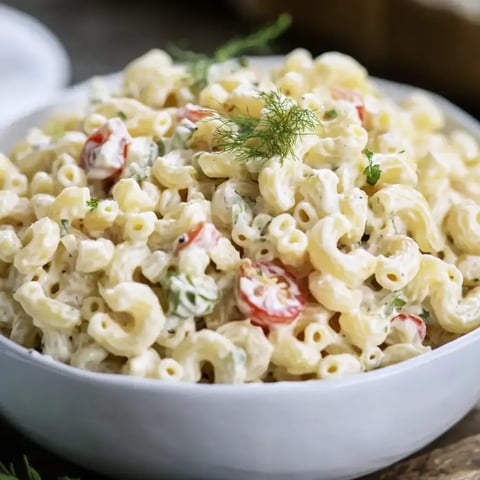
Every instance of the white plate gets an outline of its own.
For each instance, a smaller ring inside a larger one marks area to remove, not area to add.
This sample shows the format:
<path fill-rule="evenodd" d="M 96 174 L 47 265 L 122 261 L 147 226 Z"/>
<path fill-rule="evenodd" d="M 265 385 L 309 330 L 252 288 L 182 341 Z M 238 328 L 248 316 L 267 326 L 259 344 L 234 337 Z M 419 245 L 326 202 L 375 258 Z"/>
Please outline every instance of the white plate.
<path fill-rule="evenodd" d="M 157 480 L 164 479 L 248 480 L 346 480 L 384 467 L 419 450 L 447 430 L 470 410 L 480 397 L 480 329 L 433 351 L 390 367 L 337 380 L 265 384 L 225 385 L 178 384 L 118 375 L 98 374 L 72 368 L 25 349 L 0 336 L 0 411 L 18 428 L 38 443 L 83 466 L 120 479 Z M 0 132 L 0 151 L 17 140 L 54 110 L 79 106 L 87 93 L 84 85 L 62 94 L 51 106 L 25 118 Z M 480 130 L 478 122 L 447 101 L 434 95 L 433 99 L 448 117 L 451 126 L 459 125 L 478 137 Z M 377 80 L 378 85 L 399 101 L 413 87 Z"/>
<path fill-rule="evenodd" d="M 0 5 L 0 127 L 6 125 L 13 120 L 20 117 L 51 100 L 53 94 L 66 85 L 69 79 L 70 65 L 67 54 L 56 37 L 45 27 L 32 17 L 4 5 Z"/>

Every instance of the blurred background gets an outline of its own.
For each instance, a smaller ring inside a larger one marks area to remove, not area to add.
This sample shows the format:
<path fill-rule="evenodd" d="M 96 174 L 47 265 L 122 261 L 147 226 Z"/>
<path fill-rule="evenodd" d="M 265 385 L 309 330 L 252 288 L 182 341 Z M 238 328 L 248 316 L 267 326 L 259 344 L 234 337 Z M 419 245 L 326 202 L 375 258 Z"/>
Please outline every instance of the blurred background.
<path fill-rule="evenodd" d="M 5 4 L 32 15 L 53 32 L 64 46 L 71 63 L 70 83 L 76 83 L 92 76 L 120 70 L 131 60 L 153 47 L 165 48 L 169 44 L 186 40 L 189 48 L 207 53 L 233 36 L 246 34 L 285 11 L 290 12 L 294 20 L 292 28 L 276 44 L 274 53 L 285 53 L 296 47 L 304 47 L 317 54 L 330 50 L 339 50 L 354 56 L 375 75 L 424 87 L 440 93 L 480 118 L 480 64 L 478 49 L 480 42 L 480 0 L 172 0 L 5 0 Z M 20 463 L 25 452 L 47 479 L 66 473 L 75 474 L 91 480 L 98 478 L 57 459 L 10 429 L 0 418 L 0 437 L 7 440 L 3 446 L 0 461 Z M 9 94 L 12 84 L 6 89 L 4 80 L 12 65 L 36 59 L 37 55 L 29 48 L 30 57 L 13 58 L 14 41 L 0 41 L 0 58 L 9 57 L 9 63 L 0 60 L 0 93 Z M 37 79 L 33 74 L 27 80 L 34 85 Z"/>
<path fill-rule="evenodd" d="M 199 1 L 179 0 L 172 1 L 150 0 L 6 0 L 6 4 L 29 13 L 37 18 L 55 33 L 64 45 L 72 63 L 71 82 L 77 82 L 93 75 L 119 70 L 133 58 L 153 47 L 166 47 L 168 43 L 187 39 L 189 46 L 199 51 L 212 51 L 215 46 L 234 35 L 246 34 L 260 24 L 284 11 L 290 11 L 294 20 L 293 28 L 276 44 L 276 53 L 284 53 L 298 46 L 306 47 L 316 54 L 332 49 L 340 50 L 353 55 L 368 67 L 371 73 L 429 88 L 445 95 L 475 114 L 480 114 L 480 96 L 476 93 L 480 80 L 480 64 L 477 47 L 480 43 L 480 0 L 203 0 Z"/>

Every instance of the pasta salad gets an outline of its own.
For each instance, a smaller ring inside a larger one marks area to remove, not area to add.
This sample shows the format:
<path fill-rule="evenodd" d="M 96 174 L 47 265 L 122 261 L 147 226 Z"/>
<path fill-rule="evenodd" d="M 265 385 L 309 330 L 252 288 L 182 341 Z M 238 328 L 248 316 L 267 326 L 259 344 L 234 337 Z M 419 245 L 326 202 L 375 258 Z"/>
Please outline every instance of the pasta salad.
<path fill-rule="evenodd" d="M 120 89 L 110 89 L 99 80 L 92 82 L 90 100 L 83 115 L 59 115 L 41 128 L 33 129 L 9 156 L 0 155 L 0 332 L 15 342 L 80 369 L 172 381 L 232 383 L 326 379 L 373 370 L 415 357 L 476 328 L 480 323 L 480 246 L 475 232 L 480 233 L 480 155 L 477 141 L 463 130 L 446 131 L 444 117 L 429 96 L 417 91 L 400 105 L 378 91 L 359 62 L 335 51 L 314 57 L 299 48 L 288 55 L 273 69 L 252 67 L 245 61 L 229 60 L 208 65 L 200 82 L 189 64 L 175 64 L 166 52 L 155 49 L 126 66 Z"/>

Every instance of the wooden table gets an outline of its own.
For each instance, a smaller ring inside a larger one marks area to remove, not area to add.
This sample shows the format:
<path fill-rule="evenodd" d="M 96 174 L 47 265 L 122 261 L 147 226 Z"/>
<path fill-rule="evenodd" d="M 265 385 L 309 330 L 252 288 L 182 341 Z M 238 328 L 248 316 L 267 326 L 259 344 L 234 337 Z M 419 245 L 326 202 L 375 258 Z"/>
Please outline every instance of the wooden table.
<path fill-rule="evenodd" d="M 478 406 L 448 432 L 417 454 L 384 470 L 362 478 L 362 480 L 480 480 L 480 406 Z"/>
<path fill-rule="evenodd" d="M 192 3 L 187 0 L 163 1 L 136 0 L 135 2 L 99 0 L 88 2 L 80 0 L 5 0 L 11 5 L 31 13 L 52 29 L 63 41 L 72 59 L 72 79 L 74 83 L 94 75 L 119 70 L 129 61 L 152 47 L 164 48 L 169 42 L 177 42 L 183 38 L 189 38 L 190 46 L 201 51 L 212 51 L 214 47 L 232 36 L 246 33 L 251 29 L 247 22 L 240 19 L 221 2 L 210 0 Z M 426 449 L 425 453 L 374 475 L 368 476 L 364 480 L 430 480 L 467 480 L 480 479 L 480 410 L 475 410 L 450 431 Z M 85 471 L 60 459 L 24 438 L 0 419 L 0 436 L 1 442 L 0 461 L 20 465 L 22 455 L 27 454 L 32 464 L 42 473 L 43 480 L 52 480 L 59 475 L 79 476 L 84 480 L 102 480 L 99 476 Z M 293 30 L 279 44 L 279 52 L 286 52 L 299 45 L 305 46 L 315 54 L 330 48 L 343 48 L 334 44 L 320 44 L 314 38 L 307 38 L 300 32 Z M 375 70 L 374 74 L 388 76 L 385 71 Z M 401 82 L 405 78 L 391 78 Z"/>

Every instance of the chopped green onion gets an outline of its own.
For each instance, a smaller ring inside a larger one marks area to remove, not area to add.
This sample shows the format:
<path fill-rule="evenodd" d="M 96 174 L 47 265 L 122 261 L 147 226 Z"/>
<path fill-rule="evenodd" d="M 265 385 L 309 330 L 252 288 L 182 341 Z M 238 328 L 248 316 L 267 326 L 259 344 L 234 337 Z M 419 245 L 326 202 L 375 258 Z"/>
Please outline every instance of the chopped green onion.
<path fill-rule="evenodd" d="M 373 186 L 378 182 L 381 176 L 382 171 L 381 170 L 380 165 L 373 163 L 373 157 L 374 153 L 367 149 L 365 149 L 363 153 L 365 154 L 368 160 L 368 164 L 365 168 L 363 172 L 366 176 L 367 184 Z"/>

